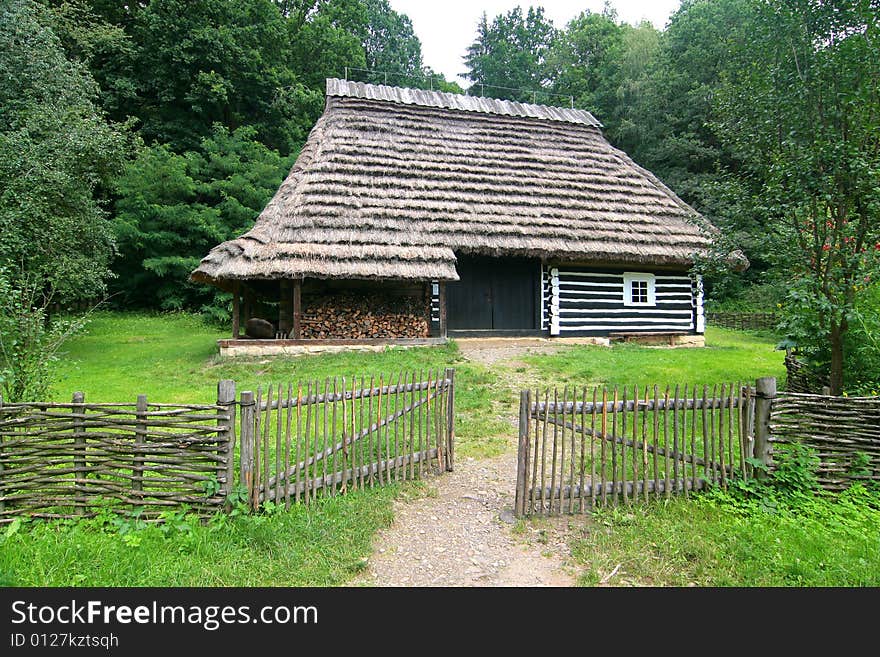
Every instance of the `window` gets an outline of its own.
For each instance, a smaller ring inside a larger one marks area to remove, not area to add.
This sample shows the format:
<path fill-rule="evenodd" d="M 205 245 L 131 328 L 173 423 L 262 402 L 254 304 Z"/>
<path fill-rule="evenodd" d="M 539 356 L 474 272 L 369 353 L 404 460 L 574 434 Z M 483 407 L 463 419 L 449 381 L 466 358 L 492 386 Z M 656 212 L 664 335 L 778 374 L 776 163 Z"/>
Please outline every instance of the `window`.
<path fill-rule="evenodd" d="M 626 272 L 623 274 L 624 286 L 624 306 L 656 306 L 655 283 L 655 276 L 648 273 Z"/>

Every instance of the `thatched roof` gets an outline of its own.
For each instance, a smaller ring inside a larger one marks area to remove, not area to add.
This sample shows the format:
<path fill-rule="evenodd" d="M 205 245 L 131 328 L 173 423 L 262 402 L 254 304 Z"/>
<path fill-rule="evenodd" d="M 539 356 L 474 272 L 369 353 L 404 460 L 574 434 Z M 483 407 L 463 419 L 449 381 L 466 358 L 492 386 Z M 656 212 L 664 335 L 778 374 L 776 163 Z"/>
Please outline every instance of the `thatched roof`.
<path fill-rule="evenodd" d="M 700 216 L 655 177 L 605 140 L 598 121 L 585 111 L 329 79 L 325 107 L 290 173 L 248 233 L 213 248 L 193 273 L 191 279 L 226 287 L 234 279 L 319 278 L 457 280 L 454 251 L 495 255 L 525 256 L 607 264 L 689 266 L 694 253 L 706 249 L 708 240 L 698 226 Z"/>

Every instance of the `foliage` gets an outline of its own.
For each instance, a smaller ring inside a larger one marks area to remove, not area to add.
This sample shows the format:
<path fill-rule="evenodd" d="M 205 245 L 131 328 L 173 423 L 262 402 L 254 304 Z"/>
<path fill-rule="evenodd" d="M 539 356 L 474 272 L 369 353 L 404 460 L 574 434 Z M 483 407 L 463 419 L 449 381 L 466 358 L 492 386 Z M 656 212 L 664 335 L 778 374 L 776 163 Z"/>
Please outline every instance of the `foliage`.
<path fill-rule="evenodd" d="M 130 163 L 115 185 L 118 196 L 114 225 L 121 257 L 113 264 L 117 276 L 112 289 L 119 294 L 118 303 L 128 306 L 158 307 L 164 310 L 196 308 L 221 318 L 228 317 L 229 298 L 212 288 L 188 282 L 188 276 L 210 249 L 222 241 L 236 237 L 249 229 L 292 165 L 294 157 L 283 157 L 256 141 L 256 128 L 240 128 L 232 133 L 217 124 L 212 135 L 201 142 L 200 149 L 177 155 L 164 145 L 156 145 L 142 150 L 137 159 Z"/>
<path fill-rule="evenodd" d="M 45 14 L 65 51 L 68 58 L 87 67 L 98 86 L 98 96 L 100 104 L 110 117 L 117 121 L 125 121 L 127 117 L 126 109 L 135 106 L 138 93 L 133 71 L 136 48 L 131 36 L 124 27 L 141 7 L 139 3 L 124 4 L 105 0 L 40 0 L 52 10 Z"/>
<path fill-rule="evenodd" d="M 743 164 L 743 171 L 757 191 L 755 208 L 774 238 L 776 265 L 789 274 L 791 292 L 783 309 L 790 338 L 809 350 L 828 348 L 830 362 L 829 386 L 836 395 L 844 389 L 845 338 L 861 285 L 880 274 L 880 220 L 880 188 L 875 184 L 880 167 L 880 133 L 875 129 L 880 119 L 880 22 L 874 3 L 862 0 L 828 3 L 806 0 L 787 1 L 751 2 L 755 17 L 752 29 L 729 43 L 732 63 L 719 94 L 717 129 Z"/>
<path fill-rule="evenodd" d="M 843 369 L 846 375 L 843 393 L 852 396 L 875 396 L 880 394 L 880 283 L 859 286 L 858 295 L 849 315 L 849 327 L 843 341 L 844 351 Z M 831 362 L 829 345 L 823 341 L 809 341 L 806 346 L 803 339 L 799 342 L 789 337 L 782 341 L 783 346 L 797 346 L 797 357 L 815 381 L 827 381 Z M 815 335 L 821 328 L 813 313 L 791 314 L 787 316 L 785 325 L 789 335 Z"/>
<path fill-rule="evenodd" d="M 85 67 L 67 59 L 40 6 L 30 0 L 0 5 L 0 262 L 14 287 L 34 289 L 44 298 L 37 300 L 43 306 L 50 299 L 63 300 L 101 297 L 114 247 L 109 222 L 100 202 L 101 194 L 121 167 L 127 148 L 124 127 L 108 123 L 95 104 L 98 89 Z"/>
<path fill-rule="evenodd" d="M 467 77 L 473 84 L 470 90 L 480 95 L 535 103 L 537 92 L 548 90 L 551 82 L 551 71 L 547 61 L 557 36 L 557 29 L 545 18 L 543 8 L 530 6 L 525 15 L 520 7 L 516 7 L 505 14 L 498 15 L 489 23 L 484 12 L 477 27 L 477 38 L 468 48 L 466 57 Z"/>
<path fill-rule="evenodd" d="M 54 368 L 60 356 L 60 350 L 64 343 L 84 327 L 87 318 L 82 316 L 69 319 L 53 318 L 50 323 L 40 285 L 17 277 L 14 283 L 5 269 L 0 269 L 0 387 L 3 399 L 9 402 L 19 402 L 45 400 L 48 396 Z"/>
<path fill-rule="evenodd" d="M 625 23 L 618 22 L 616 12 L 607 5 L 602 13 L 584 12 L 568 23 L 555 42 L 551 58 L 555 92 L 561 96 L 568 95 L 573 97 L 575 105 L 588 110 L 602 122 L 605 134 L 610 141 L 630 154 L 637 152 L 647 126 L 642 124 L 637 109 L 644 100 L 645 93 L 650 91 L 651 77 L 655 69 L 661 41 L 661 33 L 647 22 L 635 27 Z"/>
<path fill-rule="evenodd" d="M 387 0 L 364 0 L 367 12 L 366 35 L 364 40 L 365 68 L 373 72 L 368 81 L 376 83 L 388 83 L 398 86 L 416 87 L 423 84 L 423 65 L 420 41 L 414 32 L 411 20 L 405 15 L 398 13 L 391 8 Z"/>
<path fill-rule="evenodd" d="M 143 124 L 141 135 L 147 143 L 156 140 L 179 152 L 197 147 L 203 138 L 209 137 L 216 122 L 232 130 L 242 125 L 254 125 L 262 143 L 287 153 L 306 135 L 314 118 L 299 111 L 298 102 L 309 103 L 308 96 L 297 84 L 302 82 L 288 63 L 287 46 L 289 34 L 285 20 L 271 0 L 152 0 L 133 17 L 131 33 L 136 49 L 132 70 L 137 91 L 137 105 L 128 108 L 128 112 L 139 117 Z"/>

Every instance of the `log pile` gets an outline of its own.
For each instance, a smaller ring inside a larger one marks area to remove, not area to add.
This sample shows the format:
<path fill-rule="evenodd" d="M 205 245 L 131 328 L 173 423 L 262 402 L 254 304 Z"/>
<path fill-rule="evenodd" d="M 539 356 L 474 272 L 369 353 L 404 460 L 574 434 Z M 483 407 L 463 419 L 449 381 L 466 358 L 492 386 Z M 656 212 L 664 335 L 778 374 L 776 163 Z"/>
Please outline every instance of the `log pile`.
<path fill-rule="evenodd" d="M 425 299 L 409 296 L 358 295 L 350 293 L 341 293 L 327 296 L 304 298 L 301 328 L 302 339 L 359 339 L 382 338 L 420 338 L 429 336 L 428 312 L 429 308 Z"/>

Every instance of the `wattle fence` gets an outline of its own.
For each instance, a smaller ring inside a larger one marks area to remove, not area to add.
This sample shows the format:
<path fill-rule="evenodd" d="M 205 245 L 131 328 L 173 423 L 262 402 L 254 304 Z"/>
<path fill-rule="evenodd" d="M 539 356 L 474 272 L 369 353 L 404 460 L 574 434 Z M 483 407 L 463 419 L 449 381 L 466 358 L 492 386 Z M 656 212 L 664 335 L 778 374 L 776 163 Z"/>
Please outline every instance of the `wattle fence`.
<path fill-rule="evenodd" d="M 799 443 L 811 447 L 819 460 L 816 475 L 819 483 L 825 490 L 840 491 L 858 481 L 880 483 L 880 397 L 840 397 L 786 392 L 775 399 L 770 412 L 769 428 L 770 438 L 774 452 L 777 446 Z"/>
<path fill-rule="evenodd" d="M 452 470 L 454 462 L 454 371 L 401 373 L 390 380 L 360 377 L 270 386 L 242 392 L 238 401 L 234 381 L 219 381 L 216 405 L 155 404 L 141 394 L 135 403 L 87 403 L 82 393 L 75 393 L 70 403 L 0 403 L 0 524 L 22 515 L 40 518 L 70 518 L 91 516 L 103 509 L 140 514 L 144 520 L 157 519 L 165 510 L 183 508 L 207 517 L 240 502 L 253 511 L 272 504 L 310 503 L 323 496 L 420 477 L 427 471 Z"/>
<path fill-rule="evenodd" d="M 75 393 L 70 403 L 0 403 L 0 523 L 21 515 L 48 518 L 64 518 L 89 515 L 111 503 L 144 510 L 145 517 L 158 515 L 165 509 L 185 505 L 204 516 L 223 506 L 231 486 L 234 408 L 228 401 L 210 405 L 152 404 L 142 394 L 135 403 L 87 403 L 82 393 Z"/>
<path fill-rule="evenodd" d="M 775 313 L 767 312 L 710 312 L 706 312 L 706 320 L 708 324 L 721 327 L 742 330 L 773 330 L 775 329 L 779 319 Z"/>

